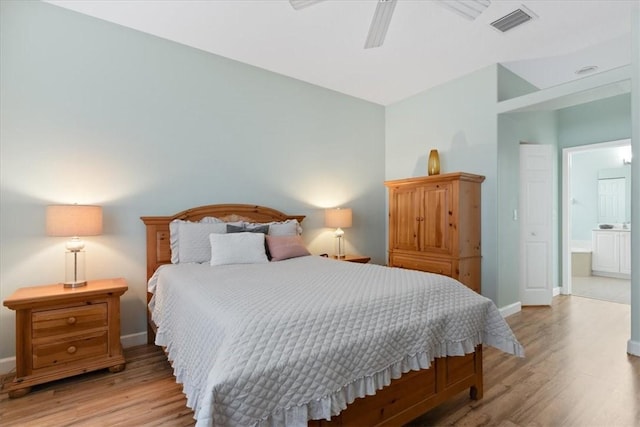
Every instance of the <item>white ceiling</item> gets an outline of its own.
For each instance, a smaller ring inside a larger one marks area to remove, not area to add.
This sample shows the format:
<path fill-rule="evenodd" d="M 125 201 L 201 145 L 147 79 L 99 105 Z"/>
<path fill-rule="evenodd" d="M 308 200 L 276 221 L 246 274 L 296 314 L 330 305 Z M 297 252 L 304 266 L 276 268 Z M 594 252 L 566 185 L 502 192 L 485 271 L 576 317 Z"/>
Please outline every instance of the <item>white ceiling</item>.
<path fill-rule="evenodd" d="M 472 22 L 439 5 L 437 0 L 399 0 L 383 46 L 375 49 L 363 49 L 372 16 L 376 7 L 376 0 L 328 0 L 298 11 L 294 10 L 287 0 L 98 0 L 51 0 L 50 3 L 317 85 L 383 105 L 387 105 L 494 63 L 501 63 L 539 87 L 547 87 L 578 77 L 573 71 L 584 66 L 597 65 L 599 72 L 630 63 L 631 10 L 639 0 L 493 0 L 487 10 Z M 539 17 L 505 33 L 493 29 L 488 24 L 516 9 L 523 4 Z"/>

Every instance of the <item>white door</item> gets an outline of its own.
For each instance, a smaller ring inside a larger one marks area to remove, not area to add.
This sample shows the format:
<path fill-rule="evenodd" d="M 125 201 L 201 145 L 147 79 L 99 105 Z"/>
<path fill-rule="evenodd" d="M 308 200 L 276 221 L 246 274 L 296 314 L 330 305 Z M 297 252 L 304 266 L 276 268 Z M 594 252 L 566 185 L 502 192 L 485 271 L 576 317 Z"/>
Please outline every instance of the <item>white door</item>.
<path fill-rule="evenodd" d="M 598 223 L 610 223 L 608 224 L 623 222 L 625 217 L 625 199 L 626 195 L 625 191 L 626 182 L 626 178 L 615 178 L 611 179 L 598 179 Z"/>
<path fill-rule="evenodd" d="M 552 276 L 552 209 L 553 187 L 553 146 L 547 145 L 521 144 L 520 149 L 520 239 L 520 293 L 522 305 L 550 305 L 553 297 Z"/>

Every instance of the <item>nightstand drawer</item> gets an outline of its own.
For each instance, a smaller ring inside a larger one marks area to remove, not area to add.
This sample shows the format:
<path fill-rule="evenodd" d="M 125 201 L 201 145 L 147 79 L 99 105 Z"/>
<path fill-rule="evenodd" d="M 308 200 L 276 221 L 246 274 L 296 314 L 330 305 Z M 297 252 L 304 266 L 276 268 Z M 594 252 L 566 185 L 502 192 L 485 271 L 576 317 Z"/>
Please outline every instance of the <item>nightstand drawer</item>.
<path fill-rule="evenodd" d="M 108 323 L 107 308 L 107 303 L 98 303 L 51 310 L 32 312 L 32 335 L 33 339 L 49 337 L 65 334 L 87 331 L 93 329 L 106 327 Z"/>
<path fill-rule="evenodd" d="M 451 261 L 420 258 L 416 258 L 401 256 L 393 254 L 390 259 L 390 266 L 416 270 L 450 276 L 452 275 L 452 265 Z"/>
<path fill-rule="evenodd" d="M 108 332 L 106 330 L 66 340 L 44 344 L 33 345 L 33 369 L 39 369 L 54 366 L 62 365 L 62 364 L 91 357 L 108 355 Z"/>

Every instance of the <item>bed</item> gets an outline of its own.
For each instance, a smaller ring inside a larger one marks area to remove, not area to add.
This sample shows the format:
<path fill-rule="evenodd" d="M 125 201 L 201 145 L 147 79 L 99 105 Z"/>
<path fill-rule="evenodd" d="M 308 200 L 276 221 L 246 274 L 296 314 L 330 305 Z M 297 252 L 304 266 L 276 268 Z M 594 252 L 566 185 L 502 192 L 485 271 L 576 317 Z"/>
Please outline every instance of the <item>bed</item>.
<path fill-rule="evenodd" d="M 471 399 L 482 399 L 482 343 L 522 357 L 522 348 L 491 301 L 474 293 L 455 280 L 443 276 L 373 265 L 356 264 L 309 255 L 268 263 L 211 265 L 207 262 L 171 262 L 177 251 L 169 224 L 213 221 L 231 226 L 242 223 L 301 223 L 305 216 L 291 216 L 271 208 L 252 205 L 225 204 L 196 207 L 171 216 L 141 217 L 146 226 L 147 256 L 149 341 L 164 347 L 199 425 L 400 425 L 412 420 L 455 395 L 469 389 Z M 430 300 L 442 300 L 451 307 L 425 306 Z"/>

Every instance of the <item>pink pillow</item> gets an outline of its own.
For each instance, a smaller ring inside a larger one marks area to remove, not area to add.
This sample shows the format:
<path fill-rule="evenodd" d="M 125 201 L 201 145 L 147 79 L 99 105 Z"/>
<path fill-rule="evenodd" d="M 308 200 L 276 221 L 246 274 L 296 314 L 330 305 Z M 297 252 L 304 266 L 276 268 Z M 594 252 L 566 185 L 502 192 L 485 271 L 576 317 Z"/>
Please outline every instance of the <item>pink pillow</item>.
<path fill-rule="evenodd" d="M 301 237 L 297 235 L 293 236 L 279 236 L 265 235 L 272 261 L 278 261 L 296 257 L 311 255 L 306 248 Z"/>

